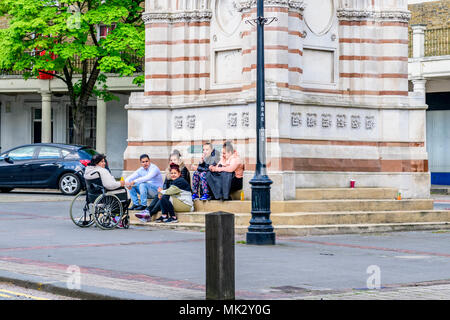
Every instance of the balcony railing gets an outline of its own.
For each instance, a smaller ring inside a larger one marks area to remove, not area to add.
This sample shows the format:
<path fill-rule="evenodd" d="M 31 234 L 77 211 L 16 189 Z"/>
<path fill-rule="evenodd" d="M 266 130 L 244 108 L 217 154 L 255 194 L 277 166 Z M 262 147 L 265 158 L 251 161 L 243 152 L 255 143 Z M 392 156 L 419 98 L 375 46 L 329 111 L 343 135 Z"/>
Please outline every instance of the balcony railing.
<path fill-rule="evenodd" d="M 424 48 L 424 56 L 429 57 L 433 56 L 437 56 L 450 55 L 450 27 L 443 28 L 427 29 L 424 32 L 425 41 Z M 412 32 L 409 32 L 409 37 L 408 56 L 411 58 L 413 55 L 413 37 Z"/>
<path fill-rule="evenodd" d="M 450 28 L 440 28 L 438 29 L 430 29 L 425 30 L 425 50 L 424 56 L 435 56 L 450 55 Z"/>
<path fill-rule="evenodd" d="M 136 73 L 140 73 L 144 72 L 145 60 L 143 57 L 131 56 L 130 57 L 130 63 L 134 64 L 136 68 Z M 0 76 L 13 76 L 22 75 L 26 72 L 23 71 L 19 71 L 9 70 L 0 69 Z M 80 70 L 82 69 L 82 64 L 80 60 L 76 59 L 73 67 Z M 92 68 L 94 64 L 94 60 L 93 59 L 89 59 L 87 60 L 88 70 L 92 70 Z M 117 72 L 112 72 L 115 73 Z"/>

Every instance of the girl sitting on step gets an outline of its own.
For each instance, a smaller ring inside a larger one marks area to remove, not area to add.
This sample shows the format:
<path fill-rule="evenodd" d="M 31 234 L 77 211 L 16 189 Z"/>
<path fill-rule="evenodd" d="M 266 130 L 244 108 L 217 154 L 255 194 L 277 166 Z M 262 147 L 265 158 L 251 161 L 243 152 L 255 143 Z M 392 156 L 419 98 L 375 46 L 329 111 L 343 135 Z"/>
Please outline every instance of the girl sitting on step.
<path fill-rule="evenodd" d="M 189 212 L 194 210 L 190 185 L 181 175 L 180 165 L 172 164 L 170 166 L 171 183 L 169 188 L 164 190 L 161 188 L 158 189 L 158 196 L 160 200 L 160 205 L 162 212 L 161 217 L 156 220 L 156 222 L 173 223 L 178 222 L 175 212 Z"/>

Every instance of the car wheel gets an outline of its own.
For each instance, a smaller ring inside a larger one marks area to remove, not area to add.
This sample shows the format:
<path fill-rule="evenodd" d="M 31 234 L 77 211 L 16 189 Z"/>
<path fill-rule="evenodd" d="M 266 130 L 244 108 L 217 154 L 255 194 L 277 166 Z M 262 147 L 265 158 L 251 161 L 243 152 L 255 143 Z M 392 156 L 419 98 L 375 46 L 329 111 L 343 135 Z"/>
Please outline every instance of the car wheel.
<path fill-rule="evenodd" d="M 81 187 L 81 183 L 80 178 L 76 175 L 72 173 L 66 173 L 60 178 L 59 183 L 59 188 L 63 194 L 68 195 L 74 195 L 78 193 L 80 191 Z"/>
<path fill-rule="evenodd" d="M 0 192 L 5 193 L 7 193 L 13 190 L 13 188 L 0 188 Z"/>

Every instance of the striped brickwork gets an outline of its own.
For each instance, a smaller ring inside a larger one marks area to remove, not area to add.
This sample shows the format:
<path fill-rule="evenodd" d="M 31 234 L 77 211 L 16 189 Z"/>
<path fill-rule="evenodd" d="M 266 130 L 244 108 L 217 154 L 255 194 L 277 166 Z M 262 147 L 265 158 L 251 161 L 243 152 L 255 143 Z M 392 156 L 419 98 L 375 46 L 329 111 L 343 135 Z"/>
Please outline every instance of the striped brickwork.
<path fill-rule="evenodd" d="M 278 6 L 269 3 L 265 8 L 265 16 L 277 19 L 265 27 L 265 72 L 266 80 L 276 83 L 277 87 L 288 88 L 290 83 L 295 84 L 301 83 L 303 70 L 302 69 L 302 58 L 303 52 L 300 39 L 301 39 L 303 27 L 303 18 L 302 11 L 294 7 L 288 5 L 282 6 Z M 247 24 L 246 29 L 242 32 L 243 44 L 243 76 L 244 82 L 254 84 L 256 81 L 256 26 L 252 26 Z M 242 16 L 243 20 L 252 20 L 256 18 L 256 7 L 246 7 L 243 11 Z"/>
<path fill-rule="evenodd" d="M 408 96 L 407 79 L 408 22 L 409 14 L 406 10 L 389 11 L 384 15 L 375 1 L 369 1 L 369 7 L 364 9 L 344 8 L 337 8 L 339 23 L 339 87 L 333 90 L 323 90 L 302 86 L 303 63 L 302 65 L 304 25 L 301 7 L 290 6 L 290 2 L 269 1 L 265 8 L 265 15 L 278 19 L 265 28 L 265 58 L 266 80 L 275 83 L 278 88 L 288 88 L 294 91 L 337 94 L 345 96 Z M 198 96 L 221 93 L 239 93 L 243 90 L 254 88 L 256 79 L 256 27 L 242 23 L 241 31 L 242 43 L 242 84 L 219 90 L 210 90 L 211 74 L 211 37 L 210 30 L 212 14 L 211 9 L 197 9 L 197 11 L 157 14 L 147 14 L 147 26 L 146 41 L 147 47 L 146 62 L 147 78 L 145 95 L 153 97 L 190 96 Z M 242 21 L 256 18 L 256 7 L 249 5 L 242 8 Z"/>
<path fill-rule="evenodd" d="M 145 96 L 151 97 L 156 103 L 163 103 L 168 101 L 171 96 L 180 96 L 203 95 L 208 91 L 210 74 L 209 63 L 210 25 L 211 11 L 205 10 L 192 13 L 177 14 L 147 15 L 146 28 L 146 69 Z"/>
<path fill-rule="evenodd" d="M 395 9 L 387 8 L 383 13 L 379 4 L 383 1 L 368 1 L 366 8 L 338 8 L 338 16 L 340 29 L 339 33 L 340 53 L 339 59 L 340 63 L 339 74 L 342 92 L 343 94 L 354 95 L 381 96 L 408 96 L 408 22 L 409 14 L 406 9 Z M 403 1 L 398 0 L 398 4 Z"/>

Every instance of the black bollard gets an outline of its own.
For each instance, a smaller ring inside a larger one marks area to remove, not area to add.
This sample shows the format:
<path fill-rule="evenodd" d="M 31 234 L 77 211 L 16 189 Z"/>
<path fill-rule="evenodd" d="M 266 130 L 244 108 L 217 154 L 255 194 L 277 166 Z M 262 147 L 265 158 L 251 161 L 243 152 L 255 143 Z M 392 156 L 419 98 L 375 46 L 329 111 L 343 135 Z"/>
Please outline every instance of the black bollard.
<path fill-rule="evenodd" d="M 234 227 L 234 214 L 223 212 L 214 212 L 206 215 L 206 300 L 235 300 L 235 257 L 234 240 L 235 236 Z"/>

